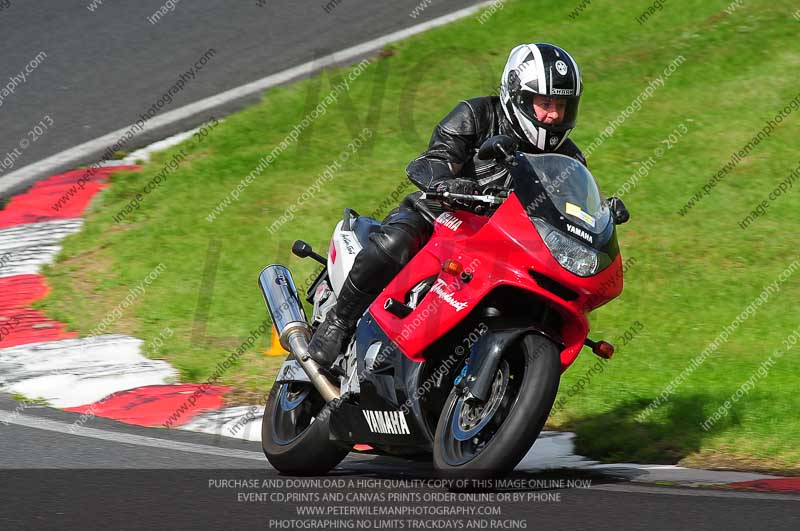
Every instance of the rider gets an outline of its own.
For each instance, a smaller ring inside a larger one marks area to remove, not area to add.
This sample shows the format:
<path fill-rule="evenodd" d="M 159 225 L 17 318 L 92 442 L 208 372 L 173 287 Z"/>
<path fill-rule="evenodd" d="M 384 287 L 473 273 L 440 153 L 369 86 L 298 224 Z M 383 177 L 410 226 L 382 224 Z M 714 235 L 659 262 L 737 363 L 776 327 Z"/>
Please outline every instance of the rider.
<path fill-rule="evenodd" d="M 565 50 L 552 44 L 536 43 L 517 46 L 511 51 L 502 76 L 499 96 L 478 97 L 460 102 L 435 128 L 427 150 L 408 165 L 406 172 L 410 180 L 423 191 L 445 191 L 462 194 L 477 194 L 491 187 L 509 187 L 511 177 L 507 170 L 493 161 L 477 159 L 478 149 L 486 139 L 499 134 L 508 135 L 516 140 L 520 151 L 534 154 L 550 152 L 568 155 L 586 165 L 586 160 L 576 145 L 567 137 L 575 126 L 583 86 L 577 63 Z M 379 229 L 370 234 L 368 243 L 358 254 L 333 308 L 315 333 L 309 346 L 310 356 L 324 367 L 330 367 L 348 342 L 361 315 L 380 292 L 425 244 L 432 235 L 432 225 L 410 205 L 421 193 L 417 192 L 408 197 L 384 219 Z"/>

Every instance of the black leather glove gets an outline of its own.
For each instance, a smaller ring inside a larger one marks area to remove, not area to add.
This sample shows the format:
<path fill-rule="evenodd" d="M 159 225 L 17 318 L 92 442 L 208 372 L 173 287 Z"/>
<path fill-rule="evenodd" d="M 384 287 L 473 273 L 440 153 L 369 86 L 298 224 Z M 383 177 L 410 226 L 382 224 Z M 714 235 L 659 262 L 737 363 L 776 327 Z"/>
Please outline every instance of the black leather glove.
<path fill-rule="evenodd" d="M 607 199 L 606 198 L 606 203 L 610 210 L 615 224 L 620 225 L 626 223 L 630 218 L 629 213 L 622 200 L 617 197 L 612 197 Z"/>
<path fill-rule="evenodd" d="M 468 179 L 456 178 L 452 179 L 449 179 L 436 183 L 434 189 L 437 192 L 447 192 L 459 194 L 474 195 L 478 194 L 480 190 L 476 182 Z"/>

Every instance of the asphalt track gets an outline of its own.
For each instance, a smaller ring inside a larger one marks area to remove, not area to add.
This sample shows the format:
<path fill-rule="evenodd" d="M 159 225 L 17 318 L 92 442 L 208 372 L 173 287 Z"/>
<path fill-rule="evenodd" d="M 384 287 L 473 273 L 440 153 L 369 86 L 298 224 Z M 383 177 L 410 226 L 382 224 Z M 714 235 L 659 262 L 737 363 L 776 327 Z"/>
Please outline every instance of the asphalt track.
<path fill-rule="evenodd" d="M 0 160 L 26 139 L 33 141 L 13 159 L 13 167 L 0 167 L 0 182 L 10 172 L 131 124 L 160 98 L 210 48 L 216 52 L 171 101 L 159 110 L 161 114 L 349 47 L 401 30 L 478 3 L 474 0 L 434 0 L 415 18 L 409 16 L 420 0 L 395 0 L 386 3 L 369 0 L 341 0 L 327 13 L 323 7 L 327 1 L 252 0 L 237 2 L 218 0 L 183 0 L 154 24 L 147 19 L 166 2 L 162 0 L 140 0 L 133 2 L 102 0 L 93 12 L 86 9 L 91 0 L 10 0 L 10 5 L 0 11 L 0 34 L 4 48 L 0 56 L 0 89 L 11 82 L 11 92 L 0 99 Z M 205 112 L 140 134 L 126 151 L 193 127 L 208 119 Z M 219 117 L 255 101 L 259 96 L 249 96 L 223 105 L 212 111 Z M 42 51 L 46 54 L 21 83 L 9 81 Z M 51 127 L 35 140 L 28 133 L 43 120 Z M 89 164 L 99 157 L 89 154 L 77 164 Z M 73 167 L 51 168 L 50 174 L 73 169 Z"/>
<path fill-rule="evenodd" d="M 24 407 L 7 396 L 0 396 L 0 422 L 10 422 L 0 429 L 0 529 L 94 528 L 121 529 L 281 529 L 283 525 L 312 525 L 315 520 L 336 520 L 343 528 L 371 518 L 372 528 L 395 521 L 391 528 L 471 529 L 470 520 L 499 520 L 518 528 L 577 529 L 637 529 L 660 530 L 691 529 L 798 529 L 800 525 L 800 496 L 643 486 L 593 472 L 560 470 L 518 470 L 510 478 L 517 482 L 513 487 L 464 493 L 447 489 L 433 478 L 429 462 L 352 454 L 326 478 L 309 478 L 310 484 L 287 484 L 300 479 L 277 475 L 262 456 L 259 444 L 192 432 L 142 428 L 94 417 L 83 424 L 78 415 L 39 406 Z M 371 517 L 336 514 L 321 516 L 298 515 L 298 506 L 317 506 L 333 512 L 367 507 L 377 510 L 386 505 L 417 511 L 465 511 L 464 506 L 496 512 L 488 516 L 425 514 Z M 431 498 L 420 503 L 320 502 L 324 491 L 384 497 L 400 494 Z M 323 481 L 356 482 L 353 488 L 324 487 Z M 295 496 L 294 501 L 269 501 L 269 496 Z M 316 502 L 298 502 L 301 496 L 315 497 Z M 257 486 L 233 482 L 257 480 Z M 73 431 L 76 421 L 83 425 Z"/>

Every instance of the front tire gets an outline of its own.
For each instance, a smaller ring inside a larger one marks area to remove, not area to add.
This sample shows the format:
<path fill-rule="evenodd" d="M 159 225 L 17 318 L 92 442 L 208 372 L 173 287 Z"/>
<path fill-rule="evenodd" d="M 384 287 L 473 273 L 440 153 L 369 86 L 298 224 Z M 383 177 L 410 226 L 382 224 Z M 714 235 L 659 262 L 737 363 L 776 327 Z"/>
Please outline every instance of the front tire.
<path fill-rule="evenodd" d="M 509 472 L 523 459 L 543 428 L 557 393 L 561 371 L 559 351 L 554 343 L 540 335 L 528 334 L 504 352 L 494 376 L 489 399 L 485 402 L 465 398 L 461 389 L 453 388 L 440 416 L 435 436 L 433 461 L 436 469 L 443 476 L 478 478 L 495 477 Z"/>
<path fill-rule="evenodd" d="M 351 449 L 331 441 L 329 437 L 330 404 L 326 404 L 311 384 L 300 382 L 290 382 L 273 385 L 265 409 L 262 424 L 262 448 L 270 464 L 281 473 L 293 475 L 321 475 L 326 473 L 342 461 Z"/>

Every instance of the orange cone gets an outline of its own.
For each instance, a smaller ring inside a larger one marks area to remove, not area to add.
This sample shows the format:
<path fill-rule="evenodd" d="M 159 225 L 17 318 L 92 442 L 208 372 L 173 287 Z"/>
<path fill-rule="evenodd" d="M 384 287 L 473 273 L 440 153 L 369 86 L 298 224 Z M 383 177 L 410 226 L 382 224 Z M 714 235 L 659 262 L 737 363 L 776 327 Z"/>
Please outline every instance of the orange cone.
<path fill-rule="evenodd" d="M 278 331 L 273 327 L 271 344 L 271 348 L 263 353 L 267 356 L 284 357 L 288 355 L 288 352 L 284 350 L 280 343 Z"/>

